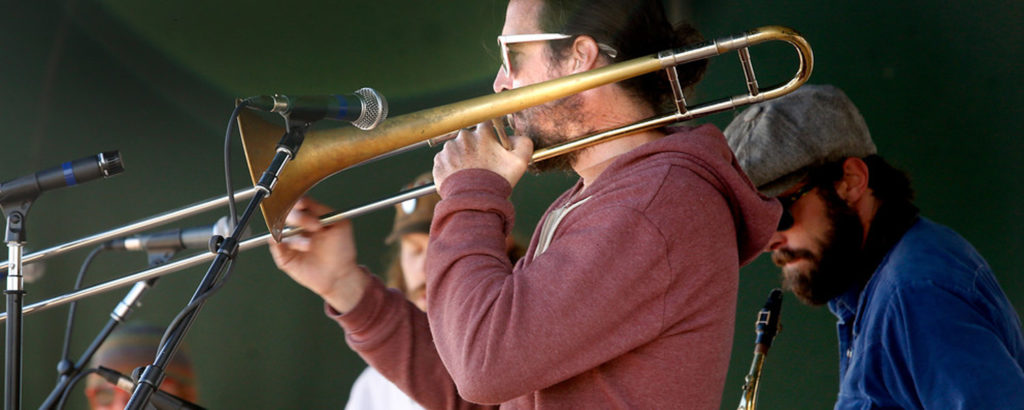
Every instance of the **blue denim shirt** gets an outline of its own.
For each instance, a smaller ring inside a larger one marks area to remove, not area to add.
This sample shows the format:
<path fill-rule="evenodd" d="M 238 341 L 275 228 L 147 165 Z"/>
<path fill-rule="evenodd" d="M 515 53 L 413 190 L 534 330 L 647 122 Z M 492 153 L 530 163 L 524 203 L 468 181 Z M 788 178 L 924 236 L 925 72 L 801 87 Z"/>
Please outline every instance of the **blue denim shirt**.
<path fill-rule="evenodd" d="M 887 254 L 862 290 L 855 288 L 829 302 L 829 308 L 836 315 L 840 354 L 840 390 L 835 409 L 927 408 L 932 409 L 1024 409 L 1024 340 L 1019 317 L 998 284 L 988 264 L 967 241 L 950 229 L 920 217 Z"/>

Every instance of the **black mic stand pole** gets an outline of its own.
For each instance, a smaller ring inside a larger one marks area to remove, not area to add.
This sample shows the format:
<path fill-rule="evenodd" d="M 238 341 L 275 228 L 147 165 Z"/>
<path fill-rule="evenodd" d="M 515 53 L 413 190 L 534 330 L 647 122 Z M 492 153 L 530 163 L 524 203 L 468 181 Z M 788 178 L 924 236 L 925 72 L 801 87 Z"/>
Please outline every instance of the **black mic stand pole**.
<path fill-rule="evenodd" d="M 71 380 L 85 369 L 100 346 L 119 325 L 123 323 L 133 308 L 138 305 L 142 295 L 149 289 L 154 286 L 159 276 L 151 279 L 137 282 L 123 299 L 115 307 L 110 314 L 110 318 L 107 323 L 96 336 L 77 362 L 72 364 L 67 358 L 62 359 L 57 368 L 59 375 L 59 379 L 56 385 L 39 409 L 55 409 L 66 389 L 70 387 Z M 148 264 L 150 268 L 165 264 L 174 256 L 175 250 L 156 250 L 148 252 Z"/>
<path fill-rule="evenodd" d="M 216 256 L 189 303 L 189 305 L 196 304 L 192 312 L 185 315 L 179 325 L 171 332 L 166 341 L 159 349 L 154 363 L 144 368 L 125 410 L 143 410 L 154 392 L 163 380 L 166 366 L 189 330 L 205 301 L 200 298 L 214 286 L 227 263 L 237 255 L 239 238 L 243 235 L 251 217 L 258 208 L 262 200 L 271 193 L 284 166 L 294 157 L 302 143 L 304 135 L 310 124 L 306 123 L 298 127 L 289 127 L 279 143 L 274 157 L 256 185 L 256 191 L 229 237 L 225 238 L 218 248 Z M 285 117 L 287 127 L 288 117 Z"/>
<path fill-rule="evenodd" d="M 23 253 L 23 246 L 26 240 L 26 216 L 35 197 L 13 201 L 11 204 L 4 203 L 0 205 L 4 209 L 6 216 L 6 232 L 5 241 L 7 241 L 9 266 L 7 277 L 6 295 L 8 316 L 6 325 L 5 354 L 5 410 L 19 410 L 21 406 L 22 344 L 22 330 L 24 285 L 22 257 Z"/>

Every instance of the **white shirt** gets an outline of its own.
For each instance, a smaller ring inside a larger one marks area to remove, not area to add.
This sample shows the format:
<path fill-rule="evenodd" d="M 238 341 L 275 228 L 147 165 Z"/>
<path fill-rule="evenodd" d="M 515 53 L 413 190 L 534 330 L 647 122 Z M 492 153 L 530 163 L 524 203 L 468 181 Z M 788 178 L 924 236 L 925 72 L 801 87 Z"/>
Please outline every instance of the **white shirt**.
<path fill-rule="evenodd" d="M 406 409 L 413 410 L 419 410 L 423 408 L 372 367 L 367 367 L 360 375 L 354 383 L 350 395 L 349 400 L 344 409 L 349 410 L 363 410 L 386 409 L 402 410 Z"/>

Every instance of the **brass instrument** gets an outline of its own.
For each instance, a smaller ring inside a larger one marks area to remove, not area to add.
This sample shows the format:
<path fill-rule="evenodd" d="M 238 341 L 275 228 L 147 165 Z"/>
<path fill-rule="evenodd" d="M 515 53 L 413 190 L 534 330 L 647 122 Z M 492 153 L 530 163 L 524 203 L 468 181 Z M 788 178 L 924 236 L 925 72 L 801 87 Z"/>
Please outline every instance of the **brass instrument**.
<path fill-rule="evenodd" d="M 755 410 L 759 383 L 764 364 L 765 358 L 773 340 L 780 328 L 780 317 L 782 298 L 782 291 L 774 288 L 770 293 L 769 298 L 764 307 L 759 311 L 757 321 L 755 322 L 756 338 L 754 356 L 751 367 L 743 385 L 744 393 L 737 410 Z"/>
<path fill-rule="evenodd" d="M 607 139 L 638 132 L 785 95 L 802 85 L 809 77 L 813 63 L 809 44 L 793 30 L 775 25 L 756 29 L 739 36 L 705 42 L 695 47 L 671 50 L 536 84 L 424 110 L 389 119 L 373 130 L 365 131 L 349 127 L 307 132 L 301 153 L 281 172 L 274 193 L 260 204 L 270 232 L 276 239 L 280 239 L 286 215 L 302 195 L 323 179 L 350 166 L 389 152 L 495 118 L 601 86 L 667 68 L 676 101 L 677 112 L 611 131 L 584 138 L 534 153 L 533 161 L 537 161 L 602 142 Z M 739 50 L 749 93 L 721 101 L 688 108 L 676 79 L 675 65 L 707 58 L 733 50 Z M 770 40 L 784 41 L 795 46 L 799 59 L 797 74 L 786 84 L 767 90 L 759 90 L 746 47 Z M 283 129 L 247 112 L 239 116 L 239 127 L 252 180 L 255 185 L 273 157 Z"/>
<path fill-rule="evenodd" d="M 708 41 L 694 46 L 665 51 L 581 73 L 498 93 L 431 108 L 385 120 L 377 128 L 367 131 L 349 127 L 306 133 L 301 152 L 281 173 L 272 194 L 263 200 L 261 207 L 270 233 L 242 241 L 238 250 L 250 249 L 268 241 L 299 233 L 299 229 L 283 227 L 286 214 L 304 193 L 329 176 L 357 164 L 426 143 L 461 129 L 587 90 L 663 69 L 667 72 L 675 99 L 675 111 L 615 129 L 598 133 L 534 152 L 531 161 L 539 161 L 597 144 L 615 138 L 782 96 L 793 91 L 806 82 L 812 72 L 813 56 L 809 44 L 795 30 L 778 26 L 765 26 L 739 35 Z M 675 70 L 676 65 L 708 58 L 734 50 L 738 52 L 745 76 L 748 93 L 693 106 L 687 106 Z M 227 204 L 226 196 L 168 212 L 118 228 L 30 254 L 23 258 L 26 264 L 119 237 L 135 233 Z M 789 81 L 773 88 L 760 89 L 755 78 L 747 47 L 770 41 L 781 41 L 793 45 L 797 53 L 798 63 L 797 71 Z M 238 121 L 250 173 L 255 183 L 272 158 L 284 129 L 261 119 L 256 114 L 241 112 Z M 193 256 L 24 307 L 25 314 L 58 306 L 99 293 L 116 289 L 212 260 L 215 255 L 207 253 Z M 321 223 L 328 224 L 388 207 L 406 200 L 434 192 L 434 185 L 425 185 L 355 209 L 321 217 Z M 250 188 L 235 196 L 239 200 L 253 196 L 256 189 Z M 0 267 L 0 272 L 8 268 L 5 261 Z M 5 313 L 0 315 L 0 321 L 7 320 Z"/>

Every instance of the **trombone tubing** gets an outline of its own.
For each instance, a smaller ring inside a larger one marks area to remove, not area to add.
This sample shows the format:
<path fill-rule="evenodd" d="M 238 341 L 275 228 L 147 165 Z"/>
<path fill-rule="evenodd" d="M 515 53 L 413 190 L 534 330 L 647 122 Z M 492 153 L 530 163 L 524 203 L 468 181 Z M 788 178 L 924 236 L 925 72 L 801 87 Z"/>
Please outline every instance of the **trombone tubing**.
<path fill-rule="evenodd" d="M 137 282 L 155 278 L 207 262 L 211 261 L 216 257 L 216 253 L 205 252 L 156 267 L 130 274 L 121 278 L 102 283 L 80 290 L 32 304 L 24 307 L 23 313 L 27 314 L 42 311 L 59 306 L 97 294 L 117 289 L 131 285 Z M 352 218 L 395 205 L 409 199 L 416 198 L 436 192 L 434 184 L 430 184 L 402 192 L 394 196 L 342 212 L 329 213 L 321 217 L 320 221 L 322 225 L 329 225 L 343 220 Z M 257 237 L 250 238 L 239 243 L 239 251 L 248 250 L 267 243 L 273 237 L 268 233 Z M 292 236 L 303 232 L 301 228 L 288 228 L 283 233 L 284 237 Z M 9 314 L 5 312 L 0 315 L 0 322 L 6 321 Z"/>
<path fill-rule="evenodd" d="M 146 230 L 150 228 L 171 222 L 226 205 L 229 197 L 225 196 L 212 199 L 160 214 L 117 228 L 38 251 L 32 253 L 23 257 L 22 263 L 27 264 L 35 261 L 60 255 L 68 252 L 116 238 Z M 255 192 L 255 188 L 249 188 L 235 193 L 236 201 L 251 198 Z M 8 271 L 10 265 L 9 261 L 0 262 L 0 272 Z"/>
<path fill-rule="evenodd" d="M 721 54 L 731 50 L 740 49 L 769 40 L 781 40 L 791 44 L 798 50 L 799 64 L 797 75 L 784 85 L 757 93 L 751 93 L 697 106 L 690 109 L 682 107 L 676 112 L 646 120 L 620 128 L 602 132 L 534 152 L 532 158 L 533 162 L 539 161 L 597 144 L 606 140 L 691 119 L 788 94 L 808 80 L 813 64 L 813 58 L 808 43 L 794 31 L 784 27 L 768 26 L 755 29 L 740 36 L 712 41 L 691 49 L 659 53 L 656 57 L 652 56 L 636 59 L 634 63 L 646 66 L 653 61 L 664 68 Z M 22 313 L 27 314 L 52 308 L 96 294 L 116 289 L 210 261 L 215 257 L 215 253 L 203 253 L 70 293 L 25 306 Z M 184 210 L 168 212 L 159 216 L 117 229 L 29 255 L 26 262 L 58 254 L 99 242 L 105 239 L 140 231 L 152 226 L 203 211 L 226 201 L 226 197 L 194 205 Z M 332 213 L 322 216 L 320 220 L 322 225 L 328 225 L 436 192 L 435 184 L 430 184 L 404 191 L 392 197 L 342 212 Z M 273 237 L 268 233 L 239 243 L 239 250 L 248 250 L 267 242 Z M 285 228 L 280 236 L 287 237 L 303 232 L 298 228 Z M 236 194 L 240 198 L 254 195 L 255 187 Z M 1 313 L 0 322 L 7 320 L 7 313 Z M 646 73 L 657 69 L 644 68 Z"/>
<path fill-rule="evenodd" d="M 794 31 L 785 27 L 769 26 L 755 29 L 740 35 L 705 42 L 695 46 L 668 50 L 551 80 L 419 111 L 388 119 L 375 129 L 361 132 L 346 128 L 310 132 L 303 143 L 304 154 L 297 157 L 280 175 L 274 194 L 260 204 L 269 229 L 273 235 L 280 235 L 287 212 L 302 195 L 320 181 L 339 171 L 364 160 L 492 119 L 576 94 L 583 91 L 618 82 L 663 69 L 673 69 L 676 65 L 707 58 L 772 40 L 787 42 L 795 47 L 799 56 L 799 70 L 797 75 L 782 87 L 739 96 L 715 104 L 712 110 L 726 109 L 783 95 L 793 90 L 809 78 L 812 58 L 808 44 Z M 280 130 L 264 121 L 239 115 L 239 124 L 251 176 L 255 184 L 273 157 Z"/>
<path fill-rule="evenodd" d="M 45 310 L 101 293 L 128 286 L 137 282 L 158 277 L 213 260 L 217 254 L 210 252 L 196 255 L 73 292 L 29 305 L 23 308 L 23 315 Z M 602 142 L 602 141 L 660 127 L 677 121 L 686 115 L 678 113 L 672 113 L 624 127 L 603 132 L 534 152 L 531 162 L 535 162 Z M 410 199 L 421 197 L 436 192 L 436 185 L 432 183 L 400 192 L 396 195 L 343 212 L 331 212 L 320 217 L 320 225 L 329 225 L 395 205 Z M 239 242 L 239 251 L 251 249 L 268 242 L 272 237 L 271 232 Z M 286 227 L 281 233 L 282 238 L 302 233 L 303 229 L 295 227 Z M 0 314 L 0 322 L 7 321 L 7 312 Z M 251 189 L 245 192 L 256 191 Z"/>

